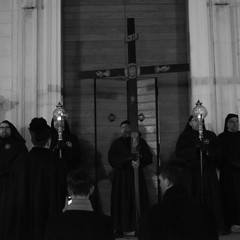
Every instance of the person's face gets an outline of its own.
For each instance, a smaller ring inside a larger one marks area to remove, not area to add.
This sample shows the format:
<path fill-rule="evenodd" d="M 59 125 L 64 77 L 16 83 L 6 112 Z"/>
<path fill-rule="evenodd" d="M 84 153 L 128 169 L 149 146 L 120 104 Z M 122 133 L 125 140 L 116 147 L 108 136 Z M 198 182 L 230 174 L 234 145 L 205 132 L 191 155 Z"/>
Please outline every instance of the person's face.
<path fill-rule="evenodd" d="M 123 124 L 120 126 L 120 130 L 123 137 L 129 137 L 130 135 L 130 129 L 131 131 L 130 126 L 129 124 Z"/>
<path fill-rule="evenodd" d="M 232 132 L 237 132 L 239 129 L 239 122 L 237 117 L 234 117 L 230 118 L 227 122 L 227 129 Z"/>
<path fill-rule="evenodd" d="M 198 119 L 194 118 L 192 118 L 192 119 L 189 123 L 190 127 L 191 126 L 193 130 L 198 131 L 199 129 L 199 123 Z"/>
<path fill-rule="evenodd" d="M 5 138 L 10 137 L 11 135 L 11 130 L 8 123 L 3 122 L 3 123 L 0 124 L 0 137 Z"/>
<path fill-rule="evenodd" d="M 161 192 L 162 195 L 164 195 L 168 188 L 169 188 L 173 185 L 171 184 L 170 183 L 168 179 L 169 178 L 163 178 L 161 174 L 160 173 L 159 177 Z"/>

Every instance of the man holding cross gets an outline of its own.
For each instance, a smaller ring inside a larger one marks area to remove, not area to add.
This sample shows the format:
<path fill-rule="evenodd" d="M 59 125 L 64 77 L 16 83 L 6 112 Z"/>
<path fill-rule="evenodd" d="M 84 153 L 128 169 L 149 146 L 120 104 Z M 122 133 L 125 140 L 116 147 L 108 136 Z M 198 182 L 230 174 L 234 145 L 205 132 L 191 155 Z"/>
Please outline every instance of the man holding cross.
<path fill-rule="evenodd" d="M 116 233 L 116 237 L 123 236 L 123 235 L 137 230 L 136 221 L 137 221 L 136 216 L 135 188 L 134 179 L 134 169 L 138 168 L 139 196 L 140 207 L 141 211 L 147 208 L 148 204 L 148 197 L 147 188 L 144 176 L 143 168 L 147 165 L 152 163 L 152 154 L 149 147 L 146 142 L 143 138 L 139 137 L 139 163 L 131 153 L 131 130 L 130 123 L 127 119 L 120 124 L 120 129 L 122 136 L 114 141 L 111 145 L 108 154 L 108 160 L 114 171 L 112 184 L 111 203 L 111 214 L 114 226 Z"/>

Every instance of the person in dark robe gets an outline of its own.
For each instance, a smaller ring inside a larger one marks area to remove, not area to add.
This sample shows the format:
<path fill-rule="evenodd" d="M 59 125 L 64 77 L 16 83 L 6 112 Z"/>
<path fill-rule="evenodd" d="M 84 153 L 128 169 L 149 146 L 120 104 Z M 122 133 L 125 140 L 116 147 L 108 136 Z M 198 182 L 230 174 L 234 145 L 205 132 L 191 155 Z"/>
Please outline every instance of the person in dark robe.
<path fill-rule="evenodd" d="M 69 125 L 67 120 L 64 120 L 64 126 L 62 134 L 62 140 L 58 141 L 57 121 L 55 121 L 52 118 L 51 123 L 52 135 L 52 139 L 50 149 L 53 151 L 55 155 L 60 157 L 63 158 L 66 164 L 68 171 L 71 171 L 75 169 L 80 166 L 81 161 L 80 152 L 80 147 L 78 138 L 73 134 L 71 133 Z"/>
<path fill-rule="evenodd" d="M 223 203 L 226 222 L 226 228 L 230 230 L 233 225 L 240 225 L 240 138 L 239 123 L 239 119 L 238 115 L 230 113 L 225 117 L 224 131 L 217 136 L 219 140 L 221 148 L 220 177 L 220 181 L 222 193 Z"/>
<path fill-rule="evenodd" d="M 9 171 L 11 167 L 11 166 L 17 157 L 24 154 L 28 152 L 28 150 L 25 143 L 26 143 L 25 139 L 22 137 L 14 125 L 10 122 L 6 120 L 5 120 L 0 123 L 0 222 L 4 222 L 4 217 L 3 217 L 6 201 L 5 196 L 6 198 L 6 191 L 7 179 Z M 2 228 L 3 226 L 1 223 L 0 225 L 0 237 L 3 230 Z"/>
<path fill-rule="evenodd" d="M 9 173 L 8 183 L 6 195 L 7 195 L 7 200 L 4 226 L 5 224 L 5 232 L 0 238 L 6 240 L 43 240 L 45 229 L 49 217 L 61 211 L 65 204 L 65 198 L 67 194 L 66 181 L 66 172 L 65 165 L 62 159 L 58 158 L 49 150 L 51 139 L 51 129 L 44 118 L 33 118 L 29 126 L 29 130 L 31 135 L 31 140 L 33 144 L 33 148 L 26 154 L 19 157 L 15 160 Z"/>
<path fill-rule="evenodd" d="M 157 175 L 159 179 L 161 192 L 161 199 L 159 203 L 153 206 L 151 206 L 141 220 L 140 229 L 139 240 L 194 240 L 218 240 L 218 232 L 215 220 L 211 212 L 206 205 L 195 201 L 189 193 L 187 186 L 187 182 L 189 181 L 189 169 L 184 163 L 172 160 L 167 162 L 162 163 L 159 171 Z"/>
<path fill-rule="evenodd" d="M 25 143 L 26 143 L 25 139 L 22 137 L 14 125 L 10 122 L 6 120 L 5 120 L 0 123 L 0 176 L 7 174 L 8 171 L 11 165 L 16 158 L 21 155 L 28 152 L 28 150 Z"/>
<path fill-rule="evenodd" d="M 217 165 L 219 161 L 220 157 L 220 153 L 219 144 L 217 137 L 215 133 L 206 129 L 203 121 L 203 138 L 204 139 L 200 140 L 199 135 L 199 121 L 192 116 L 190 116 L 187 124 L 184 130 L 180 135 L 177 141 L 176 146 L 176 154 L 178 159 L 185 162 L 189 166 L 191 170 L 191 174 L 190 191 L 195 200 L 206 203 L 213 212 L 220 233 L 225 234 L 223 211 L 223 208 L 219 180 L 217 174 Z"/>
<path fill-rule="evenodd" d="M 135 192 L 134 191 L 134 169 L 136 162 L 133 157 L 131 153 L 131 138 L 130 134 L 131 132 L 130 123 L 127 119 L 120 124 L 120 129 L 122 136 L 115 140 L 111 145 L 108 152 L 108 160 L 113 169 L 113 175 L 111 197 L 111 216 L 113 220 L 114 228 L 116 232 L 116 236 L 122 236 L 127 233 L 137 231 L 136 226 Z M 138 168 L 139 182 L 140 214 L 147 208 L 149 203 L 148 194 L 143 168 L 147 165 L 152 163 L 152 154 L 149 147 L 146 142 L 143 138 L 139 137 L 139 151 L 140 159 Z"/>
<path fill-rule="evenodd" d="M 91 203 L 88 197 L 93 193 L 94 189 L 93 181 L 90 177 L 86 170 L 80 168 L 68 173 L 67 180 L 68 190 L 70 198 L 66 203 L 65 207 L 62 213 L 57 214 L 50 219 L 47 226 L 45 234 L 45 240 L 77 239 L 86 240 L 111 240 L 115 239 L 114 235 L 112 222 L 110 216 L 105 215 L 94 211 Z"/>

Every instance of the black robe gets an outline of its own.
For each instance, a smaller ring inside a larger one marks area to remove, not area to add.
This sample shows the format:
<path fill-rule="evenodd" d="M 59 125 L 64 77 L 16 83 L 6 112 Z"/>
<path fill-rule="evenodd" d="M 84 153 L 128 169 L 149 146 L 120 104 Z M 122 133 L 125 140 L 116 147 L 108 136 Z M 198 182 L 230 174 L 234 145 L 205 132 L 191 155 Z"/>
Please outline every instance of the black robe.
<path fill-rule="evenodd" d="M 59 240 L 63 239 L 96 240 L 114 240 L 113 228 L 110 216 L 105 215 L 97 213 L 93 211 L 79 210 L 67 210 L 66 212 L 60 213 L 55 216 L 51 218 L 47 226 L 44 240 Z"/>
<path fill-rule="evenodd" d="M 9 125 L 11 132 L 11 136 L 7 138 L 1 138 L 0 136 L 0 177 L 7 174 L 8 171 L 11 165 L 17 157 L 23 154 L 28 152 L 28 150 L 25 144 L 26 142 L 24 138 L 23 138 L 15 127 L 12 123 L 6 120 L 0 123 L 6 123 Z"/>
<path fill-rule="evenodd" d="M 60 150 L 61 152 L 61 156 L 64 160 L 68 171 L 71 171 L 75 169 L 80 166 L 81 161 L 80 152 L 80 147 L 78 138 L 73 134 L 71 133 L 70 128 L 67 121 L 65 119 L 64 125 L 65 123 L 65 128 L 62 134 L 63 139 L 62 141 L 58 141 L 58 133 L 55 129 L 53 119 L 51 122 L 52 135 L 51 140 L 51 144 L 50 148 L 54 153 L 55 155 L 59 157 L 60 155 Z"/>
<path fill-rule="evenodd" d="M 7 174 L 11 165 L 17 157 L 24 154 L 28 152 L 28 150 L 25 144 L 25 140 L 21 139 L 17 139 L 13 137 L 11 137 L 4 139 L 0 138 L 0 177 Z"/>
<path fill-rule="evenodd" d="M 8 202 L 5 209 L 4 233 L 1 237 L 1 239 L 8 240 L 42 240 L 47 221 L 53 215 L 62 211 L 65 203 L 66 191 L 66 171 L 65 166 L 61 159 L 55 157 L 49 149 L 43 148 L 33 147 L 30 152 L 16 159 L 9 174 L 7 185 L 7 198 Z"/>
<path fill-rule="evenodd" d="M 240 225 L 240 132 L 229 132 L 227 130 L 217 136 L 220 142 L 221 146 L 222 155 L 220 165 L 220 181 L 222 193 L 223 202 L 227 228 L 229 228 L 233 225 Z"/>
<path fill-rule="evenodd" d="M 203 133 L 204 138 L 203 140 L 204 144 L 201 143 L 199 139 L 199 132 L 192 129 L 188 123 L 183 133 L 179 137 L 177 141 L 176 148 L 176 154 L 178 159 L 186 162 L 189 167 L 191 171 L 191 176 L 190 191 L 195 200 L 206 203 L 210 208 L 213 212 L 220 232 L 224 230 L 224 224 L 223 209 L 221 195 L 220 186 L 216 170 L 220 157 L 219 143 L 215 133 L 204 128 Z M 203 154 L 202 163 L 203 167 L 202 172 L 202 176 L 201 178 L 200 157 L 200 148 L 204 149 L 202 152 Z"/>
<path fill-rule="evenodd" d="M 7 202 L 6 200 L 7 180 L 8 174 L 11 167 L 17 157 L 22 155 L 28 152 L 28 150 L 25 144 L 26 141 L 22 137 L 13 124 L 6 120 L 3 122 L 8 124 L 11 130 L 11 136 L 7 138 L 1 138 L 0 136 L 0 237 L 2 234 L 3 230 L 3 226 L 1 223 L 5 221 L 4 217 L 4 213 Z"/>
<path fill-rule="evenodd" d="M 197 203 L 192 199 L 185 188 L 179 185 L 175 185 L 167 190 L 163 196 L 161 202 L 157 205 L 150 207 L 149 211 L 143 216 L 140 222 L 140 227 L 139 240 L 208 240 L 218 240 L 218 233 L 215 221 L 210 211 L 205 205 Z"/>
<path fill-rule="evenodd" d="M 115 230 L 119 232 L 128 232 L 136 230 L 136 220 L 135 203 L 134 180 L 134 172 L 133 168 L 131 164 L 131 160 L 127 160 L 131 155 L 131 137 L 126 138 L 120 137 L 113 142 L 110 147 L 108 154 L 108 160 L 110 164 L 114 169 L 112 185 L 111 200 L 111 214 Z M 139 174 L 140 208 L 142 213 L 146 209 L 149 203 L 148 195 L 143 169 L 144 167 L 152 162 L 152 154 L 145 140 L 139 137 L 140 149 L 140 153 L 142 156 L 140 159 Z"/>

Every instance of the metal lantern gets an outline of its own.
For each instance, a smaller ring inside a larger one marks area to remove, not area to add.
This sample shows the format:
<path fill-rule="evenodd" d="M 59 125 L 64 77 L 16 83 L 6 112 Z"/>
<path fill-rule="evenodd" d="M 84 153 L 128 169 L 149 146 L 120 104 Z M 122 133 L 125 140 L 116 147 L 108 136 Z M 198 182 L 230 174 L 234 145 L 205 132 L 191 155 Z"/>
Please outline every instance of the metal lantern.
<path fill-rule="evenodd" d="M 56 106 L 56 108 L 53 112 L 53 114 L 54 126 L 58 133 L 58 139 L 59 141 L 63 140 L 62 133 L 63 135 L 64 126 L 64 122 L 67 118 L 68 117 L 68 113 L 63 109 L 63 105 L 59 102 Z"/>
<path fill-rule="evenodd" d="M 207 115 L 208 113 L 205 107 L 201 105 L 203 104 L 198 100 L 196 104 L 194 105 L 197 105 L 193 108 L 192 113 L 193 117 L 194 117 L 201 120 L 202 119 L 204 119 Z"/>
<path fill-rule="evenodd" d="M 196 104 L 194 105 L 197 105 L 193 108 L 192 113 L 193 117 L 198 120 L 199 126 L 199 137 L 201 141 L 203 138 L 203 121 L 205 117 L 206 117 L 208 113 L 205 107 L 201 105 L 203 104 L 198 100 Z"/>
<path fill-rule="evenodd" d="M 201 105 L 203 104 L 198 100 L 195 107 L 193 108 L 192 113 L 193 117 L 198 121 L 199 126 L 198 131 L 199 129 L 199 138 L 201 142 L 202 145 L 204 145 L 203 126 L 203 121 L 204 119 L 207 115 L 207 111 L 205 107 Z M 200 166 L 201 184 L 201 200 L 204 201 L 204 191 L 203 174 L 203 150 L 200 146 Z"/>

